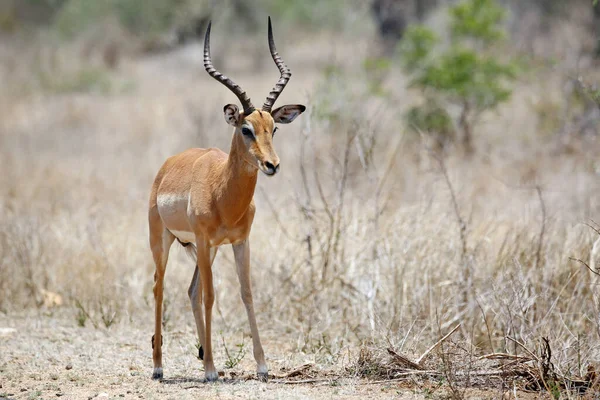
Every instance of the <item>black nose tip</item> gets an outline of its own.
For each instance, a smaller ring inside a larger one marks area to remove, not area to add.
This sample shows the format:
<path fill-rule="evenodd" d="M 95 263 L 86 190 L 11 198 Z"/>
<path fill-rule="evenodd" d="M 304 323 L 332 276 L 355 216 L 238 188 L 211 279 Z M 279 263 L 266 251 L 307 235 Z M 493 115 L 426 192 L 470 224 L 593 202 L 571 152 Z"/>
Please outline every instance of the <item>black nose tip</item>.
<path fill-rule="evenodd" d="M 264 163 L 266 168 L 268 169 L 271 175 L 276 173 L 277 172 L 279 168 L 279 164 L 275 166 L 270 161 L 269 163 L 268 161 Z"/>

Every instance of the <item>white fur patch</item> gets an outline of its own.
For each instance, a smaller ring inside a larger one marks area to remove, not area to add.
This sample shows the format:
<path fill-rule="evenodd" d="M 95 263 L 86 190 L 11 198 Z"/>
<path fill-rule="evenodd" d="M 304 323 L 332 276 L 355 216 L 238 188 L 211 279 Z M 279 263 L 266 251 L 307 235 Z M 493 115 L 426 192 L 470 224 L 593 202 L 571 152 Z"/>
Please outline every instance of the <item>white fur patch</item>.
<path fill-rule="evenodd" d="M 171 230 L 171 233 L 182 242 L 195 244 L 196 242 L 195 234 L 193 232 L 185 231 L 181 231 Z"/>
<path fill-rule="evenodd" d="M 187 210 L 188 198 L 189 196 L 186 194 L 166 193 L 162 193 L 157 196 L 157 204 L 158 210 L 160 215 L 166 216 L 175 214 L 178 210 L 182 209 Z"/>

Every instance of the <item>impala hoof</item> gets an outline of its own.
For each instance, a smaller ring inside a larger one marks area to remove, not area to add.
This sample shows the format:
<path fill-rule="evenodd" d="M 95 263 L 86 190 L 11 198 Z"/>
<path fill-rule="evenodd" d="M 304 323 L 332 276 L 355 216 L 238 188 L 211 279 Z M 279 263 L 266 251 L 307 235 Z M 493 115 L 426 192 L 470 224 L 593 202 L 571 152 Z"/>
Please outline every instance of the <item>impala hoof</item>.
<path fill-rule="evenodd" d="M 216 382 L 218 379 L 218 373 L 215 371 L 210 371 L 212 372 L 207 372 L 205 373 L 205 377 L 207 382 Z"/>
<path fill-rule="evenodd" d="M 161 368 L 154 368 L 153 374 L 152 375 L 152 379 L 157 380 L 159 380 L 163 378 L 163 369 Z"/>
<path fill-rule="evenodd" d="M 259 382 L 267 382 L 268 380 L 268 372 L 258 372 L 257 374 Z"/>

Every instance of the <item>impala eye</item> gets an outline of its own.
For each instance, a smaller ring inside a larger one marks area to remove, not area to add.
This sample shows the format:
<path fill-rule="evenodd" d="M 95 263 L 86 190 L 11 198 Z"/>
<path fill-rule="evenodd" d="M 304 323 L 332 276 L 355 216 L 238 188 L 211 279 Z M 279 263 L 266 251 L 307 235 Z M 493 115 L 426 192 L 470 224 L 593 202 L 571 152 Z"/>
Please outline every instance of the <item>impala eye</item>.
<path fill-rule="evenodd" d="M 242 133 L 243 135 L 251 138 L 253 137 L 253 133 L 252 132 L 249 128 L 245 127 L 242 128 Z"/>

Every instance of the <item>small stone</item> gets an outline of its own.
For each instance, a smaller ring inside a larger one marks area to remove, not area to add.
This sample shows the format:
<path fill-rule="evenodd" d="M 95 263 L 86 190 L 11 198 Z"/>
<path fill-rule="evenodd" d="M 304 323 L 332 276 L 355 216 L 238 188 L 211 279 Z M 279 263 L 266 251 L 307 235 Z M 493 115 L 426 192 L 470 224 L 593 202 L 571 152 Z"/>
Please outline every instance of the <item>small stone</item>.
<path fill-rule="evenodd" d="M 97 395 L 99 396 L 96 397 L 101 398 L 107 398 L 109 397 L 108 393 L 103 392 Z"/>
<path fill-rule="evenodd" d="M 56 397 L 60 397 L 64 395 L 63 393 L 56 393 Z"/>
<path fill-rule="evenodd" d="M 25 392 L 28 390 L 25 388 L 21 388 L 20 390 L 21 392 Z"/>
<path fill-rule="evenodd" d="M 119 397 L 125 397 L 125 394 L 120 394 Z"/>
<path fill-rule="evenodd" d="M 72 364 L 67 364 L 65 367 L 66 370 L 71 370 L 73 368 Z"/>

